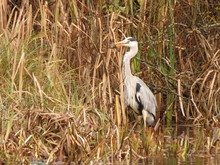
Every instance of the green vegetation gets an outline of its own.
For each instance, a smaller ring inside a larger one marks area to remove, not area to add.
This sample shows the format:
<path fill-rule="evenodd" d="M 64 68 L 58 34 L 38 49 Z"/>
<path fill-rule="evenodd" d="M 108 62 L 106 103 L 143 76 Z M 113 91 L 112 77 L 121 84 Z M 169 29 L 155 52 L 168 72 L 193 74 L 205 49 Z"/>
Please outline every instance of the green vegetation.
<path fill-rule="evenodd" d="M 0 162 L 10 164 L 34 162 L 38 164 L 62 161 L 88 164 L 102 162 L 103 164 L 124 161 L 128 163 L 140 159 L 145 160 L 151 157 L 173 155 L 185 160 L 188 154 L 211 156 L 218 155 L 220 150 L 220 62 L 220 2 L 216 0 L 205 1 L 141 0 L 130 1 L 108 0 L 91 1 L 79 0 L 63 0 L 13 1 L 1 0 L 0 5 L 0 109 L 1 114 L 0 125 Z M 131 111 L 125 109 L 123 103 L 123 82 L 121 72 L 121 66 L 124 49 L 117 50 L 112 48 L 113 43 L 129 36 L 137 38 L 139 42 L 139 52 L 132 64 L 134 73 L 143 79 L 154 92 L 158 101 L 157 126 L 144 130 L 141 120 Z M 176 124 L 189 124 L 183 129 L 177 129 Z"/>

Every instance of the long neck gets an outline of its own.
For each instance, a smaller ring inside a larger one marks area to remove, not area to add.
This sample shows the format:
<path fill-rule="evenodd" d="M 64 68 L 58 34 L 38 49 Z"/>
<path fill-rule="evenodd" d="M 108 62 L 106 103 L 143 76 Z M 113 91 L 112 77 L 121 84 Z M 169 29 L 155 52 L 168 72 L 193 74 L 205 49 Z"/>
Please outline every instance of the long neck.
<path fill-rule="evenodd" d="M 131 58 L 132 58 L 137 54 L 138 50 L 138 48 L 130 48 L 130 49 L 129 51 L 125 53 L 123 60 L 123 69 L 122 67 L 123 74 L 123 78 L 125 81 L 126 77 L 128 77 L 132 76 L 130 65 L 130 62 Z"/>

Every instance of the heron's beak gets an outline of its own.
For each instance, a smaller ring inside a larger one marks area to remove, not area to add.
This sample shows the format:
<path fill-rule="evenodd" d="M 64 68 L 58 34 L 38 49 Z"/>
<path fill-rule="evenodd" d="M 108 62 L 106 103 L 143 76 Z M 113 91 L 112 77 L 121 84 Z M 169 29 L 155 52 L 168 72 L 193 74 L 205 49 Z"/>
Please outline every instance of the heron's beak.
<path fill-rule="evenodd" d="M 118 42 L 115 43 L 116 48 L 117 47 L 119 47 L 123 46 L 129 42 L 127 41 L 123 41 L 125 40 Z"/>

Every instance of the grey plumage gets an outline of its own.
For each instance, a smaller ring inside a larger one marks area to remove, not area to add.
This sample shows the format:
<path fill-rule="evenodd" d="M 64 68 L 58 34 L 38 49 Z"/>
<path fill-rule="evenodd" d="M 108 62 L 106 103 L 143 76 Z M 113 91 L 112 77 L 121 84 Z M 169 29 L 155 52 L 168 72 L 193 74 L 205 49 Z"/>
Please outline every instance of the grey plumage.
<path fill-rule="evenodd" d="M 155 124 L 156 111 L 157 105 L 155 97 L 147 85 L 138 77 L 132 75 L 130 67 L 130 60 L 137 54 L 138 50 L 138 43 L 134 38 L 130 37 L 128 37 L 122 41 L 115 43 L 116 47 L 123 46 L 129 47 L 131 49 L 127 52 L 126 52 L 123 58 L 123 65 L 122 72 L 123 70 L 124 89 L 124 93 L 125 107 L 130 107 L 138 114 L 142 115 L 143 117 L 145 128 L 146 124 L 151 125 L 151 126 Z"/>

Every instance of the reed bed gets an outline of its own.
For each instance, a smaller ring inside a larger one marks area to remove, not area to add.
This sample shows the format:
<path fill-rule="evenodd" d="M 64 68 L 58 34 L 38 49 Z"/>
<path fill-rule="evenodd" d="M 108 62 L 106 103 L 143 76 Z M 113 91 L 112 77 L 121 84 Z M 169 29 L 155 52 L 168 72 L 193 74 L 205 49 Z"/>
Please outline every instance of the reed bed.
<path fill-rule="evenodd" d="M 0 143 L 0 162 L 5 164 L 22 163 L 26 164 L 43 162 L 48 164 L 59 162 L 74 162 L 78 164 L 89 164 L 123 162 L 130 163 L 138 159 L 146 160 L 154 156 L 164 157 L 171 154 L 184 159 L 187 155 L 202 155 L 208 156 L 219 155 L 220 149 L 220 107 L 220 40 L 219 36 L 220 26 L 220 4 L 217 0 L 205 1 L 187 1 L 183 0 L 175 1 L 169 0 L 159 1 L 147 0 L 131 1 L 104 0 L 96 1 L 64 0 L 13 1 L 1 0 L 0 5 L 0 76 L 0 108 L 1 112 Z M 158 101 L 157 124 L 154 128 L 143 129 L 142 121 L 131 111 L 124 108 L 123 101 L 123 84 L 121 72 L 121 66 L 124 49 L 117 50 L 112 48 L 114 43 L 127 36 L 134 36 L 139 42 L 139 52 L 131 64 L 134 74 L 142 78 L 154 92 Z M 178 131 L 176 124 L 188 124 L 184 130 Z"/>

